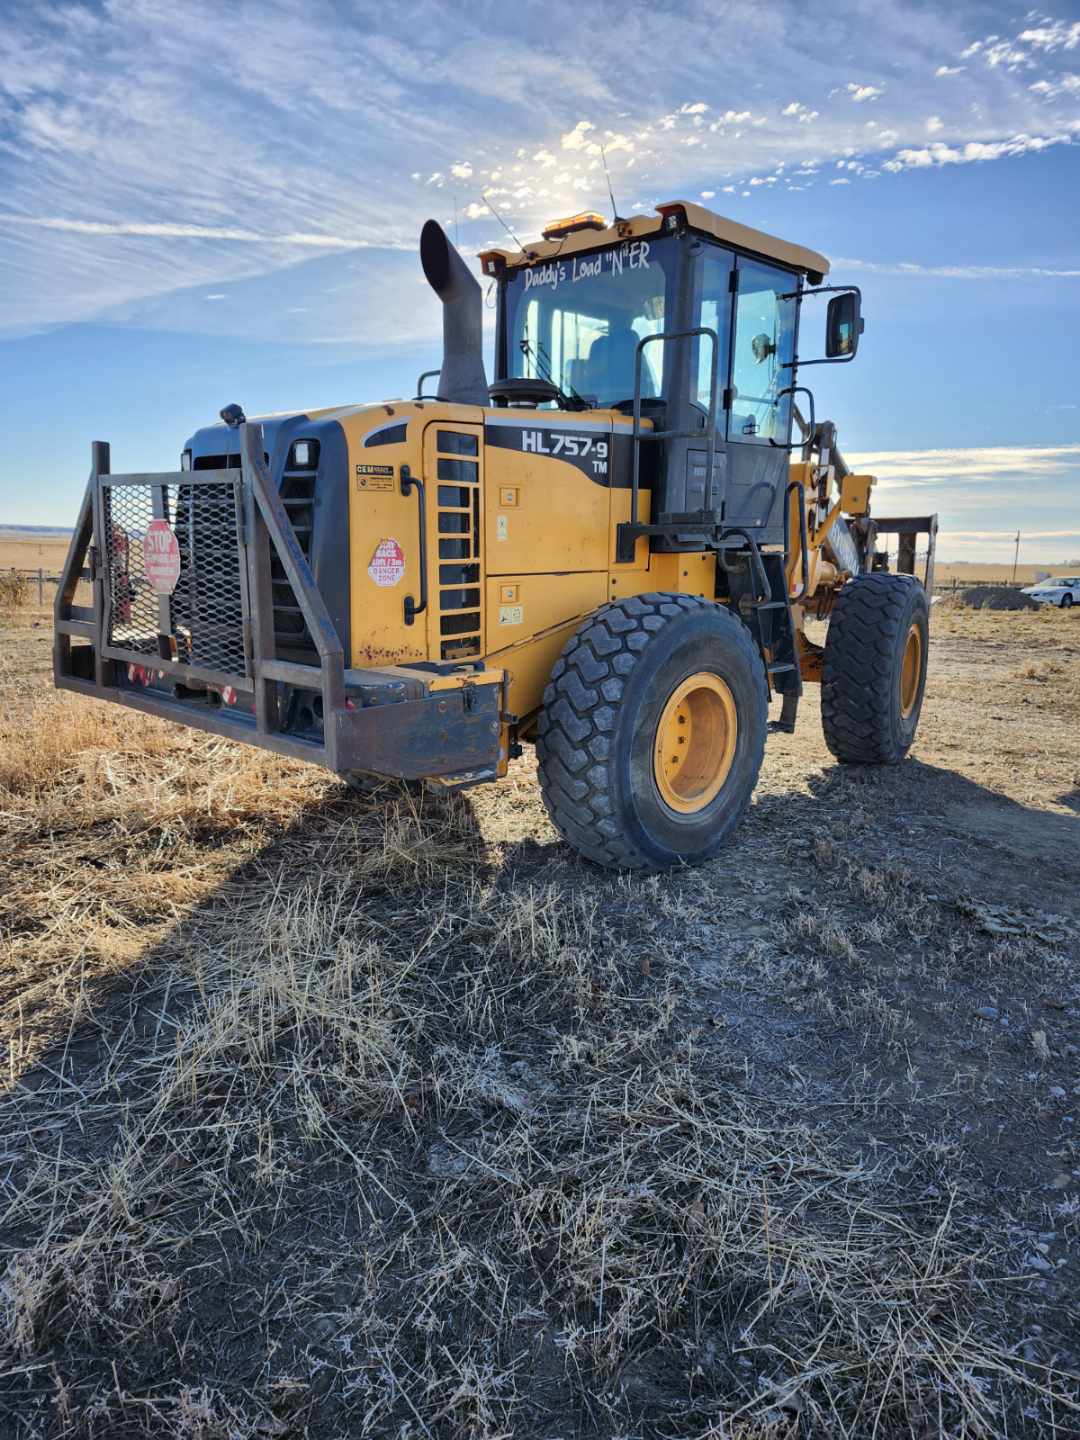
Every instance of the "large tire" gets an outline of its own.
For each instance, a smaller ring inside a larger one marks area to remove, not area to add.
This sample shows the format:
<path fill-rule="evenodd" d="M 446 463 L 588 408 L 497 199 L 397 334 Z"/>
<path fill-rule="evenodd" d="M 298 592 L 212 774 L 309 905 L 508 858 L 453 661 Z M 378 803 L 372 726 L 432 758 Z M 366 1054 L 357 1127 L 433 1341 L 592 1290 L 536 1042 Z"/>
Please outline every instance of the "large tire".
<path fill-rule="evenodd" d="M 843 763 L 894 764 L 902 760 L 914 740 L 924 696 L 928 648 L 928 605 L 924 587 L 913 577 L 880 572 L 861 575 L 847 582 L 839 591 L 830 619 L 825 641 L 821 693 L 823 730 L 829 750 Z"/>
<path fill-rule="evenodd" d="M 767 689 L 761 657 L 747 628 L 722 606 L 702 598 L 670 593 L 649 593 L 613 602 L 596 611 L 568 642 L 552 671 L 538 724 L 537 752 L 542 795 L 551 819 L 564 838 L 585 857 L 603 866 L 656 870 L 709 858 L 724 844 L 747 810 L 762 762 L 767 722 Z"/>

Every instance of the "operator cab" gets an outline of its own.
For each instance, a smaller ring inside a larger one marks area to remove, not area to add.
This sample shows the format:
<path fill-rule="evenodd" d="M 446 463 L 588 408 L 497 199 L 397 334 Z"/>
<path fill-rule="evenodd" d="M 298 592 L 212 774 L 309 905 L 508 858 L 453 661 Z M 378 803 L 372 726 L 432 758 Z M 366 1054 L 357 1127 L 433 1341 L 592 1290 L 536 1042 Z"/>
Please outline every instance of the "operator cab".
<path fill-rule="evenodd" d="M 654 514 L 711 514 L 718 526 L 751 528 L 760 542 L 779 540 L 794 410 L 799 314 L 805 284 L 820 285 L 829 268 L 824 257 L 682 201 L 659 206 L 659 215 L 607 224 L 598 214 L 575 217 L 545 229 L 544 240 L 517 253 L 490 251 L 481 256 L 485 271 L 499 281 L 499 305 L 493 398 L 497 404 L 538 403 L 564 410 L 613 409 L 642 416 L 639 445 L 653 437 L 663 446 Z M 847 291 L 829 306 L 829 348 L 840 358 L 853 358 L 861 325 Z M 713 456 L 711 486 L 708 480 L 708 450 Z"/>

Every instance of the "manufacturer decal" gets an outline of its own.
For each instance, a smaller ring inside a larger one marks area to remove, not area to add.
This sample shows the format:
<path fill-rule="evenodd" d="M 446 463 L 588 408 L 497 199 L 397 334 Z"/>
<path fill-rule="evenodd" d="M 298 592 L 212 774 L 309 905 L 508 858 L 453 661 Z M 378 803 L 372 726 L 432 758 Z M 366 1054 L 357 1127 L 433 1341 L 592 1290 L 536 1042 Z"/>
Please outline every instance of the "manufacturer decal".
<path fill-rule="evenodd" d="M 145 575 L 151 590 L 159 596 L 169 596 L 174 592 L 180 575 L 180 553 L 177 537 L 165 519 L 154 519 L 149 522 L 142 543 Z"/>
<path fill-rule="evenodd" d="M 612 435 L 610 431 L 596 431 L 548 428 L 495 423 L 486 426 L 485 437 L 488 445 L 546 458 L 558 459 L 570 464 L 598 484 L 608 485 Z"/>
<path fill-rule="evenodd" d="M 508 517 L 503 514 L 498 514 L 496 520 L 496 540 L 500 542 L 508 540 Z"/>
<path fill-rule="evenodd" d="M 499 607 L 499 616 L 498 621 L 499 625 L 519 625 L 524 623 L 524 607 L 520 605 L 505 605 Z"/>
<path fill-rule="evenodd" d="M 405 554 L 396 539 L 388 538 L 380 541 L 374 552 L 368 567 L 368 574 L 377 586 L 387 588 L 397 585 L 405 574 Z"/>
<path fill-rule="evenodd" d="M 388 465 L 357 463 L 355 467 L 357 491 L 392 491 L 395 487 L 395 467 Z"/>

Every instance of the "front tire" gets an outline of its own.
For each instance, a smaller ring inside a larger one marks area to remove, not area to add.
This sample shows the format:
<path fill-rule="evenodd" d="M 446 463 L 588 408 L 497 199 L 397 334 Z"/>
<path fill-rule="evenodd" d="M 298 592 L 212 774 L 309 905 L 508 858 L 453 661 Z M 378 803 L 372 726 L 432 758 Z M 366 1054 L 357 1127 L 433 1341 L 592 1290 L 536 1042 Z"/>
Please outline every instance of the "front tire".
<path fill-rule="evenodd" d="M 1073 597 L 1069 594 L 1064 594 L 1060 604 L 1061 609 L 1071 608 L 1073 605 Z"/>
<path fill-rule="evenodd" d="M 913 577 L 880 572 L 857 576 L 840 588 L 830 619 L 825 641 L 822 680 L 822 719 L 826 745 L 841 763 L 894 764 L 902 760 L 914 740 L 924 696 L 928 650 L 929 609 L 924 587 Z"/>
<path fill-rule="evenodd" d="M 584 856 L 602 866 L 658 870 L 706 859 L 720 849 L 746 812 L 761 765 L 767 724 L 767 690 L 761 657 L 746 627 L 719 604 L 698 597 L 650 592 L 603 606 L 573 635 L 553 668 L 538 724 L 539 779 L 545 805 L 559 833 Z"/>

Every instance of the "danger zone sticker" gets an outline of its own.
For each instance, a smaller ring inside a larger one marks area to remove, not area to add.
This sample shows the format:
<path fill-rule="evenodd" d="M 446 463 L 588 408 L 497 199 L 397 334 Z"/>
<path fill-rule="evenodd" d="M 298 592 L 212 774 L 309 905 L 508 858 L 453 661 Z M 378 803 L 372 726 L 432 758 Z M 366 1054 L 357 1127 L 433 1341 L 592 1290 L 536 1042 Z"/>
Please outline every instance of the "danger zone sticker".
<path fill-rule="evenodd" d="M 399 583 L 405 572 L 405 558 L 403 550 L 395 539 L 387 538 L 378 543 L 368 567 L 368 573 L 375 584 L 381 587 L 392 587 Z"/>

